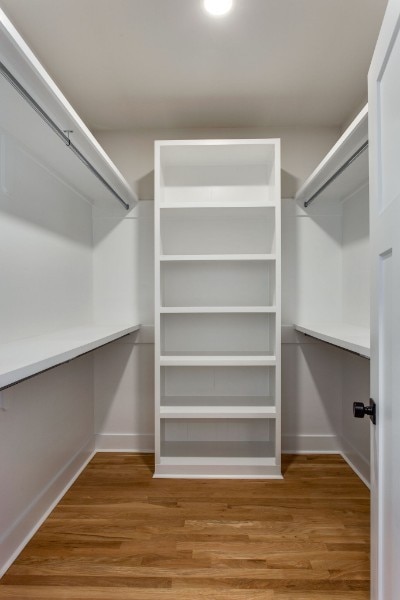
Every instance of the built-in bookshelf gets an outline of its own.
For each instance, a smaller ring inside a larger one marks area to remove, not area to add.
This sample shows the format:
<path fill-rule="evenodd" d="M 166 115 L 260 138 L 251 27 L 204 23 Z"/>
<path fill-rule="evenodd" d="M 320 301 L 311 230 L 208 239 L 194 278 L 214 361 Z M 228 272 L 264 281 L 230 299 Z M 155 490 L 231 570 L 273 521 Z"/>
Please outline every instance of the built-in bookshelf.
<path fill-rule="evenodd" d="M 280 171 L 279 140 L 156 141 L 155 255 L 156 261 L 156 358 L 155 362 L 156 398 L 156 477 L 280 477 Z"/>

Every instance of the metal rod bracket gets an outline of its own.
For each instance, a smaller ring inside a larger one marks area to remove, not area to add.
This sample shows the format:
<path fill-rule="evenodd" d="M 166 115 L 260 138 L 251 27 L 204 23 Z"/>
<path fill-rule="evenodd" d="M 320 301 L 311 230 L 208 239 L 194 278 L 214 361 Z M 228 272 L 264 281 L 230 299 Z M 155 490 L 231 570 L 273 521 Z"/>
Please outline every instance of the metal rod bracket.
<path fill-rule="evenodd" d="M 69 146 L 71 145 L 70 134 L 73 133 L 73 130 L 72 130 L 67 129 L 62 131 L 65 133 L 67 139 L 66 141 L 66 145 Z"/>

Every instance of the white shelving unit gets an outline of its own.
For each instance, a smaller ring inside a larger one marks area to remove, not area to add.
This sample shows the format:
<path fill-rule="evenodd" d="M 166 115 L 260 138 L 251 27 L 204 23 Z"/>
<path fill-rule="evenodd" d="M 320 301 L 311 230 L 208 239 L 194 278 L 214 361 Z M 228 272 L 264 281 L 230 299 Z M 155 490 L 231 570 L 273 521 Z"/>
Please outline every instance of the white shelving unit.
<path fill-rule="evenodd" d="M 296 244 L 296 330 L 324 343 L 317 346 L 300 344 L 300 351 L 307 359 L 307 366 L 318 388 L 322 402 L 335 401 L 336 421 L 334 433 L 337 438 L 336 447 L 355 471 L 367 483 L 370 478 L 370 420 L 353 419 L 353 402 L 369 403 L 370 311 L 369 303 L 370 291 L 368 153 L 368 109 L 365 107 L 297 193 L 295 240 Z M 329 365 L 332 380 L 338 385 L 338 391 L 332 399 L 322 374 Z"/>
<path fill-rule="evenodd" d="M 281 477 L 280 466 L 280 169 L 279 140 L 156 141 L 155 181 L 156 331 L 156 456 L 155 477 Z"/>
<path fill-rule="evenodd" d="M 0 324 L 2 332 L 0 347 L 0 390 L 138 330 L 139 324 L 114 315 L 104 321 L 96 322 L 93 309 L 93 246 L 92 205 L 124 216 L 125 210 L 137 202 L 136 195 L 2 11 L 0 9 L 0 45 L 1 61 L 0 84 L 1 105 L 0 118 L 0 207 L 2 214 L 0 233 L 0 258 L 3 288 L 0 300 Z M 64 140 L 69 137 L 75 151 Z"/>
<path fill-rule="evenodd" d="M 305 208 L 304 204 L 368 141 L 368 108 L 365 107 L 301 188 L 296 196 L 298 215 L 298 261 L 297 272 L 299 280 L 298 312 L 295 327 L 298 331 L 366 357 L 370 357 L 369 304 L 369 257 L 368 252 L 369 232 L 368 153 L 366 149 Z M 302 215 L 310 219 L 301 219 Z"/>

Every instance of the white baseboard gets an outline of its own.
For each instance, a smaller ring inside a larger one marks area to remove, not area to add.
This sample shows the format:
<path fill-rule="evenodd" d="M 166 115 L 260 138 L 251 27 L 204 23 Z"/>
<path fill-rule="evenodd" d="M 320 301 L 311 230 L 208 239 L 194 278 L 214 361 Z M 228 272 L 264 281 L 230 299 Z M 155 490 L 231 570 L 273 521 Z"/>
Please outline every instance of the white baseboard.
<path fill-rule="evenodd" d="M 343 449 L 340 437 L 333 435 L 314 435 L 286 436 L 282 436 L 282 452 L 285 453 L 342 453 Z M 97 452 L 116 452 L 120 451 L 131 452 L 141 452 L 150 453 L 154 452 L 154 435 L 150 434 L 96 434 L 96 442 L 95 447 Z"/>
<path fill-rule="evenodd" d="M 95 453 L 94 448 L 94 438 L 92 437 L 57 474 L 53 478 L 43 490 L 26 509 L 17 521 L 13 523 L 6 533 L 0 541 L 0 578 L 4 574 L 61 499 L 87 465 Z"/>
<path fill-rule="evenodd" d="M 133 452 L 154 453 L 154 435 L 150 434 L 96 434 L 96 438 L 95 447 L 97 452 Z"/>
<path fill-rule="evenodd" d="M 337 453 L 341 454 L 343 450 L 342 445 L 342 441 L 340 437 L 335 435 L 282 435 L 282 453 L 287 454 L 301 454 L 332 453 Z"/>
<path fill-rule="evenodd" d="M 282 436 L 282 454 L 340 454 L 356 474 L 369 489 L 370 487 L 370 465 L 368 461 L 358 453 L 356 449 L 349 443 L 343 440 L 338 436 L 331 435 L 325 436 L 310 436 L 306 435 L 294 436 Z"/>
<path fill-rule="evenodd" d="M 355 449 L 353 445 L 346 440 L 344 440 L 343 445 L 343 450 L 342 455 L 344 459 L 369 489 L 370 489 L 370 464 L 368 460 L 364 457 Z"/>

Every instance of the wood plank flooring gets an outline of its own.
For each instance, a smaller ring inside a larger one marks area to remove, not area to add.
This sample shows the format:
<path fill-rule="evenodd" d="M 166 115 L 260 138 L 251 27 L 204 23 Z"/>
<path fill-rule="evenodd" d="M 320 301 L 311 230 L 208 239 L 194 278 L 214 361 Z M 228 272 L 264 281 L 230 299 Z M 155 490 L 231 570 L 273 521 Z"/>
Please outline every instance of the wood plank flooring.
<path fill-rule="evenodd" d="M 285 456 L 283 481 L 227 480 L 152 480 L 152 455 L 98 453 L 0 582 L 0 598 L 55 600 L 369 600 L 369 492 L 339 455 Z"/>

